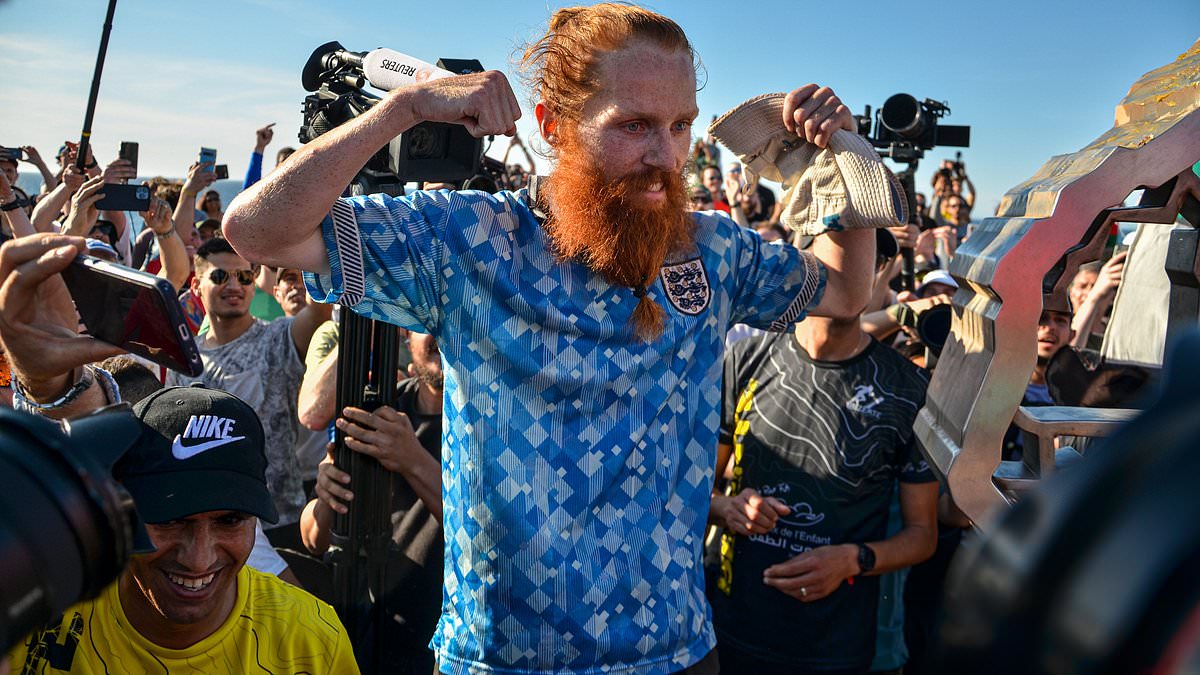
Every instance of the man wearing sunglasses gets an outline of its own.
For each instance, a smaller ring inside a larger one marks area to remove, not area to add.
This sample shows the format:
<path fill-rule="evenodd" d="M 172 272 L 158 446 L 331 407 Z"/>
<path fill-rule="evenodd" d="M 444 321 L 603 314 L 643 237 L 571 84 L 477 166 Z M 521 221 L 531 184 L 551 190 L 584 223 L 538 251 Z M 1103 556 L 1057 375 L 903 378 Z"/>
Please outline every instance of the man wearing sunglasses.
<path fill-rule="evenodd" d="M 299 388 L 304 372 L 303 355 L 316 328 L 331 316 L 331 305 L 309 303 L 294 315 L 267 322 L 255 318 L 248 312 L 255 290 L 256 268 L 236 253 L 226 240 L 216 237 L 203 244 L 196 252 L 191 290 L 206 308 L 210 329 L 198 341 L 205 372 L 198 378 L 188 378 L 172 371 L 168 376 L 168 385 L 185 385 L 196 382 L 234 394 L 252 407 L 262 421 L 266 437 L 267 483 L 279 517 L 279 523 L 268 535 L 276 545 L 288 544 L 293 530 L 295 543 L 299 541 L 298 520 L 306 500 L 302 485 L 306 475 L 294 452 L 300 431 L 296 409 Z"/>

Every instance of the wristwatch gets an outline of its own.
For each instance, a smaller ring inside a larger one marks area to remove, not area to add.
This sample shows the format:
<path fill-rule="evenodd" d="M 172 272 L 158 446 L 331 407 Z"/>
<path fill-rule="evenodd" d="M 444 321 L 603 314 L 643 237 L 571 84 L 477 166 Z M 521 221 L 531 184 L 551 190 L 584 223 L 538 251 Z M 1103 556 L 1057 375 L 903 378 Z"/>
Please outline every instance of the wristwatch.
<path fill-rule="evenodd" d="M 870 547 L 863 543 L 858 543 L 858 554 L 857 558 L 860 569 L 860 576 L 870 572 L 874 569 L 876 562 L 875 553 Z"/>

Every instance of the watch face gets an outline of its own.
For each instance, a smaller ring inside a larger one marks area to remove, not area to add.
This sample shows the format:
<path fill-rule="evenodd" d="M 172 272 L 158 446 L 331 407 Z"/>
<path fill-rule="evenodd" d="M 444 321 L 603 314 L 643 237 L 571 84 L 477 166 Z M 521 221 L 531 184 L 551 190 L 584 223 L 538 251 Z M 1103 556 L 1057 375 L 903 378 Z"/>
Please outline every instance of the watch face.
<path fill-rule="evenodd" d="M 859 544 L 858 560 L 862 574 L 873 570 L 875 563 L 875 555 L 873 550 L 868 546 L 864 544 Z"/>

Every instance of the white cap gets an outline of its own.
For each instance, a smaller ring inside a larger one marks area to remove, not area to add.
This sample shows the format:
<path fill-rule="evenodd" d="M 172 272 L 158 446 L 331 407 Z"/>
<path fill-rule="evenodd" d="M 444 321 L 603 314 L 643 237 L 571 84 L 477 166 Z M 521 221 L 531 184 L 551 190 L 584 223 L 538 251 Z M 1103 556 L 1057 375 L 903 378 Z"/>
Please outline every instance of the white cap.
<path fill-rule="evenodd" d="M 919 294 L 928 284 L 937 283 L 947 285 L 957 289 L 958 285 L 954 278 L 945 270 L 941 269 L 935 269 L 926 273 L 922 279 L 921 283 L 915 291 Z"/>

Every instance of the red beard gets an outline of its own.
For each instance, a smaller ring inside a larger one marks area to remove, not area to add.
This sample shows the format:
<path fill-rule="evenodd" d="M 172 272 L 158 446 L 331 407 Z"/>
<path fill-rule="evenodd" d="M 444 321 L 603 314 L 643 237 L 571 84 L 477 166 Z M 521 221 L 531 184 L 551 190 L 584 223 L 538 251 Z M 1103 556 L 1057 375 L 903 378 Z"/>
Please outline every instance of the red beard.
<path fill-rule="evenodd" d="M 650 286 L 667 256 L 693 244 L 693 222 L 687 210 L 687 195 L 681 173 L 653 169 L 607 181 L 589 153 L 570 133 L 566 138 L 559 147 L 559 159 L 544 188 L 550 216 L 544 225 L 553 250 L 560 257 L 579 261 L 611 283 L 639 290 Z M 647 297 L 642 297 L 633 318 L 634 328 L 639 337 L 650 340 L 661 334 L 664 319 L 663 310 Z M 656 184 L 662 184 L 666 199 L 657 204 L 645 204 L 643 193 Z"/>
<path fill-rule="evenodd" d="M 637 288 L 651 283 L 668 254 L 692 243 L 692 221 L 686 209 L 687 199 L 681 174 L 650 168 L 640 173 L 606 181 L 587 150 L 571 140 L 560 146 L 559 161 L 544 188 L 551 216 L 546 223 L 546 230 L 555 252 L 562 257 L 578 260 L 613 284 Z M 667 198 L 659 204 L 646 205 L 641 195 L 655 183 L 663 186 Z"/>

